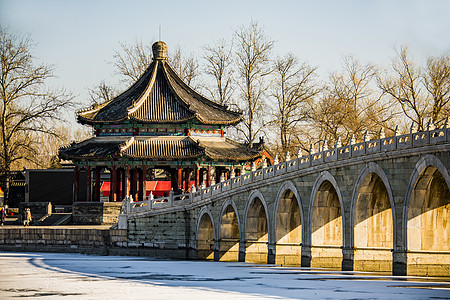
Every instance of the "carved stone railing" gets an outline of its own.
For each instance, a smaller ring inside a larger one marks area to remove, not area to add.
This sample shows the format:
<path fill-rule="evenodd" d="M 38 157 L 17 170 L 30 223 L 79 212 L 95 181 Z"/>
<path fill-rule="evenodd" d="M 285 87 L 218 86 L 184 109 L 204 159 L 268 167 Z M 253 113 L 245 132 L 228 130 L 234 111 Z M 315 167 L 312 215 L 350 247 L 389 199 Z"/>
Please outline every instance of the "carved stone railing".
<path fill-rule="evenodd" d="M 188 204 L 209 199 L 213 196 L 249 184 L 278 176 L 286 173 L 305 169 L 309 167 L 341 160 L 367 155 L 397 150 L 405 149 L 450 142 L 450 128 L 445 128 L 407 134 L 398 136 L 394 136 L 352 144 L 302 156 L 283 162 L 247 173 L 218 183 L 209 187 L 201 188 L 198 190 L 187 194 L 175 195 L 172 190 L 169 195 L 170 196 L 130 203 L 128 214 L 132 214 L 147 211 Z"/>

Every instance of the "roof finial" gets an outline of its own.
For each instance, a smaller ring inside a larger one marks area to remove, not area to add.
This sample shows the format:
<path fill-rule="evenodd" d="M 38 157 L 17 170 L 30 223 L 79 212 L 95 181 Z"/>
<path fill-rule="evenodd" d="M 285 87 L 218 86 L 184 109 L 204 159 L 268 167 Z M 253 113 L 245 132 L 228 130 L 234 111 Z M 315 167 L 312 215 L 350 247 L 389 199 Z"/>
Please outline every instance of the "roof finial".
<path fill-rule="evenodd" d="M 164 42 L 160 41 L 157 41 L 152 45 L 153 57 L 154 60 L 165 60 L 167 57 L 167 46 Z"/>

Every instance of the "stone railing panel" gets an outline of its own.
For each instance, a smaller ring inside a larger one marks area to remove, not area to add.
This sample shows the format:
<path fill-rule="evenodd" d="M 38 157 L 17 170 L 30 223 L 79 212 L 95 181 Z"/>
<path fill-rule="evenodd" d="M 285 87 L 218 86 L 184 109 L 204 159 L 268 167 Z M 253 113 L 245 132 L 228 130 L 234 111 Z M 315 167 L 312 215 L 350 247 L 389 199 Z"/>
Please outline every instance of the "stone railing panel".
<path fill-rule="evenodd" d="M 211 187 L 211 195 L 215 195 L 221 193 L 222 191 L 221 187 L 221 183 L 217 184 L 216 184 L 212 186 Z"/>
<path fill-rule="evenodd" d="M 223 193 L 225 191 L 227 191 L 231 189 L 231 180 L 227 180 L 223 182 L 222 185 L 222 189 Z"/>
<path fill-rule="evenodd" d="M 398 136 L 396 137 L 397 141 L 396 145 L 397 149 L 401 149 L 408 148 L 412 146 L 412 135 L 410 134 L 406 134 L 408 135 L 404 135 Z"/>
<path fill-rule="evenodd" d="M 445 129 L 437 129 L 430 132 L 430 144 L 435 144 L 444 142 L 447 140 L 446 131 Z"/>
<path fill-rule="evenodd" d="M 325 162 L 329 162 L 337 160 L 337 149 L 331 149 L 324 152 L 324 158 Z"/>
<path fill-rule="evenodd" d="M 311 155 L 310 154 L 311 160 L 311 165 L 316 165 L 320 164 L 324 162 L 323 152 L 318 152 L 320 153 L 315 153 Z"/>
<path fill-rule="evenodd" d="M 193 199 L 191 200 L 195 201 L 193 202 L 201 200 L 202 196 L 202 190 L 199 190 L 194 193 L 193 194 Z"/>
<path fill-rule="evenodd" d="M 395 136 L 386 138 L 380 140 L 381 147 L 381 151 L 386 151 L 395 150 L 396 148 L 396 142 L 397 140 Z"/>
<path fill-rule="evenodd" d="M 173 200 L 175 203 L 175 205 L 182 205 L 191 203 L 191 194 L 181 194 L 179 195 L 175 195 L 173 196 Z"/>
<path fill-rule="evenodd" d="M 337 149 L 337 155 L 338 155 L 337 159 L 345 159 L 351 157 L 351 145 L 349 145 L 347 146 L 341 147 Z"/>
<path fill-rule="evenodd" d="M 274 166 L 275 168 L 275 175 L 283 174 L 286 173 L 286 162 L 282 162 L 284 163 L 279 163 L 278 165 Z"/>
<path fill-rule="evenodd" d="M 421 146 L 429 144 L 429 132 L 419 132 L 413 134 L 413 145 L 414 147 Z"/>
<path fill-rule="evenodd" d="M 260 170 L 257 170 L 251 173 L 253 173 L 253 182 L 258 181 L 263 179 L 263 170 L 259 169 Z"/>
<path fill-rule="evenodd" d="M 241 186 L 241 176 L 237 176 L 239 177 L 236 177 L 232 179 L 231 180 L 231 188 L 235 188 Z"/>
<path fill-rule="evenodd" d="M 242 184 L 247 184 L 252 182 L 252 173 L 248 173 L 242 176 L 243 177 Z"/>
<path fill-rule="evenodd" d="M 298 159 L 294 159 L 287 162 L 287 170 L 288 172 L 296 170 L 298 170 Z"/>
<path fill-rule="evenodd" d="M 140 201 L 138 202 L 134 202 L 130 204 L 131 212 L 137 212 L 144 211 L 152 209 L 152 202 L 154 201 Z"/>
<path fill-rule="evenodd" d="M 206 187 L 208 188 L 202 189 L 202 200 L 211 196 L 211 187 Z"/>
<path fill-rule="evenodd" d="M 311 156 L 309 155 L 307 156 L 305 156 L 298 159 L 299 163 L 299 169 L 301 169 L 306 168 L 311 166 Z"/>
<path fill-rule="evenodd" d="M 361 156 L 367 153 L 366 152 L 370 147 L 374 147 L 373 143 L 372 146 L 370 143 L 372 142 L 361 142 L 363 143 L 354 144 L 350 145 L 351 151 L 351 156 L 354 157 Z"/>
<path fill-rule="evenodd" d="M 158 209 L 168 207 L 173 205 L 173 203 L 174 202 L 170 201 L 169 197 L 162 197 L 154 200 L 153 201 L 152 205 L 152 209 Z"/>
<path fill-rule="evenodd" d="M 273 166 L 269 166 L 269 167 L 263 169 L 263 177 L 264 179 L 272 177 L 274 174 L 274 168 Z"/>

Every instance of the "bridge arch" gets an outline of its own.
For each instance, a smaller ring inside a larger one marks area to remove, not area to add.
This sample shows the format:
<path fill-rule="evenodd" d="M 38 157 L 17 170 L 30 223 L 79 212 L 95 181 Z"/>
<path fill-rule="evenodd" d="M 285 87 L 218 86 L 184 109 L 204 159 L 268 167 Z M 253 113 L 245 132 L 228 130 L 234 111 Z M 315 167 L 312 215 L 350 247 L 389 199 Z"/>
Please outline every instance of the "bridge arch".
<path fill-rule="evenodd" d="M 268 253 L 269 255 L 268 246 L 272 241 L 271 239 L 269 226 L 270 222 L 267 205 L 263 195 L 259 190 L 253 190 L 250 194 L 246 204 L 244 218 L 243 239 L 245 242 L 245 261 L 259 263 L 268 263 Z"/>
<path fill-rule="evenodd" d="M 196 236 L 197 250 L 197 257 L 202 259 L 213 260 L 214 258 L 214 242 L 216 239 L 216 232 L 215 228 L 212 214 L 208 207 L 204 206 L 200 211 L 198 215 L 197 224 Z"/>
<path fill-rule="evenodd" d="M 411 175 L 404 201 L 403 214 L 403 246 L 406 251 L 407 248 L 407 271 L 408 275 L 417 275 L 419 274 L 433 276 L 448 274 L 448 269 L 450 266 L 450 224 L 448 221 L 450 218 L 450 178 L 448 170 L 440 160 L 435 155 L 426 155 L 417 162 Z"/>
<path fill-rule="evenodd" d="M 350 248 L 355 248 L 354 259 L 354 269 L 368 271 L 392 270 L 392 250 L 396 251 L 396 222 L 395 205 L 392 191 L 389 180 L 384 171 L 378 164 L 371 162 L 361 169 L 359 173 L 353 190 L 350 215 Z"/>
<path fill-rule="evenodd" d="M 273 212 L 272 225 L 273 231 L 268 234 L 273 234 L 271 240 L 275 242 L 275 255 L 276 253 L 275 262 L 277 264 L 300 265 L 301 261 L 301 247 L 303 231 L 303 211 L 301 201 L 296 186 L 290 181 L 285 181 L 278 191 L 275 203 L 275 208 Z"/>
<path fill-rule="evenodd" d="M 229 199 L 223 203 L 220 214 L 219 218 L 219 222 L 217 227 L 219 246 L 219 260 L 224 261 L 239 261 L 239 247 L 241 226 L 240 219 L 238 214 L 238 210 L 235 203 L 232 199 Z"/>
<path fill-rule="evenodd" d="M 346 244 L 345 231 L 345 219 L 344 206 L 339 186 L 331 173 L 327 171 L 322 171 L 314 183 L 311 195 L 309 206 L 307 235 L 308 241 L 311 246 L 311 267 L 341 268 L 342 260 L 342 251 L 341 247 Z"/>

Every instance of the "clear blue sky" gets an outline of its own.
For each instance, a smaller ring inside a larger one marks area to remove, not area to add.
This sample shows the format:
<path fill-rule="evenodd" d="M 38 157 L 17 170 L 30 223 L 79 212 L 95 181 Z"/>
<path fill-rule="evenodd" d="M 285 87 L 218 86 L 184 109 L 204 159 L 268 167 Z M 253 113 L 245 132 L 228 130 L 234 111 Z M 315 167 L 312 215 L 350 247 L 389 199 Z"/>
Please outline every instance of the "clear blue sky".
<path fill-rule="evenodd" d="M 339 1 L 243 1 L 212 1 L 191 0 L 187 1 L 149 1 L 79 0 L 75 1 L 39 0 L 0 0 L 0 24 L 10 29 L 30 34 L 37 46 L 34 52 L 40 61 L 55 64 L 58 78 L 53 84 L 65 87 L 76 95 L 78 101 L 88 103 L 87 88 L 96 85 L 102 80 L 112 83 L 118 82 L 118 78 L 112 75 L 113 67 L 107 62 L 112 60 L 113 53 L 120 48 L 119 42 L 132 43 L 136 40 L 153 41 L 158 39 L 160 24 L 162 28 L 162 39 L 168 44 L 169 50 L 179 44 L 185 53 L 194 53 L 199 57 L 203 54 L 201 47 L 221 38 L 230 40 L 236 28 L 242 25 L 248 25 L 251 19 L 258 21 L 264 28 L 267 35 L 275 41 L 275 55 L 283 55 L 291 51 L 302 60 L 319 67 L 319 74 L 325 78 L 328 72 L 340 69 L 342 55 L 353 54 L 365 63 L 371 62 L 385 67 L 394 55 L 394 47 L 408 44 L 413 56 L 422 63 L 427 55 L 435 56 L 450 52 L 450 1 L 425 0 L 421 1 L 396 0 L 378 1 L 349 0 Z"/>

